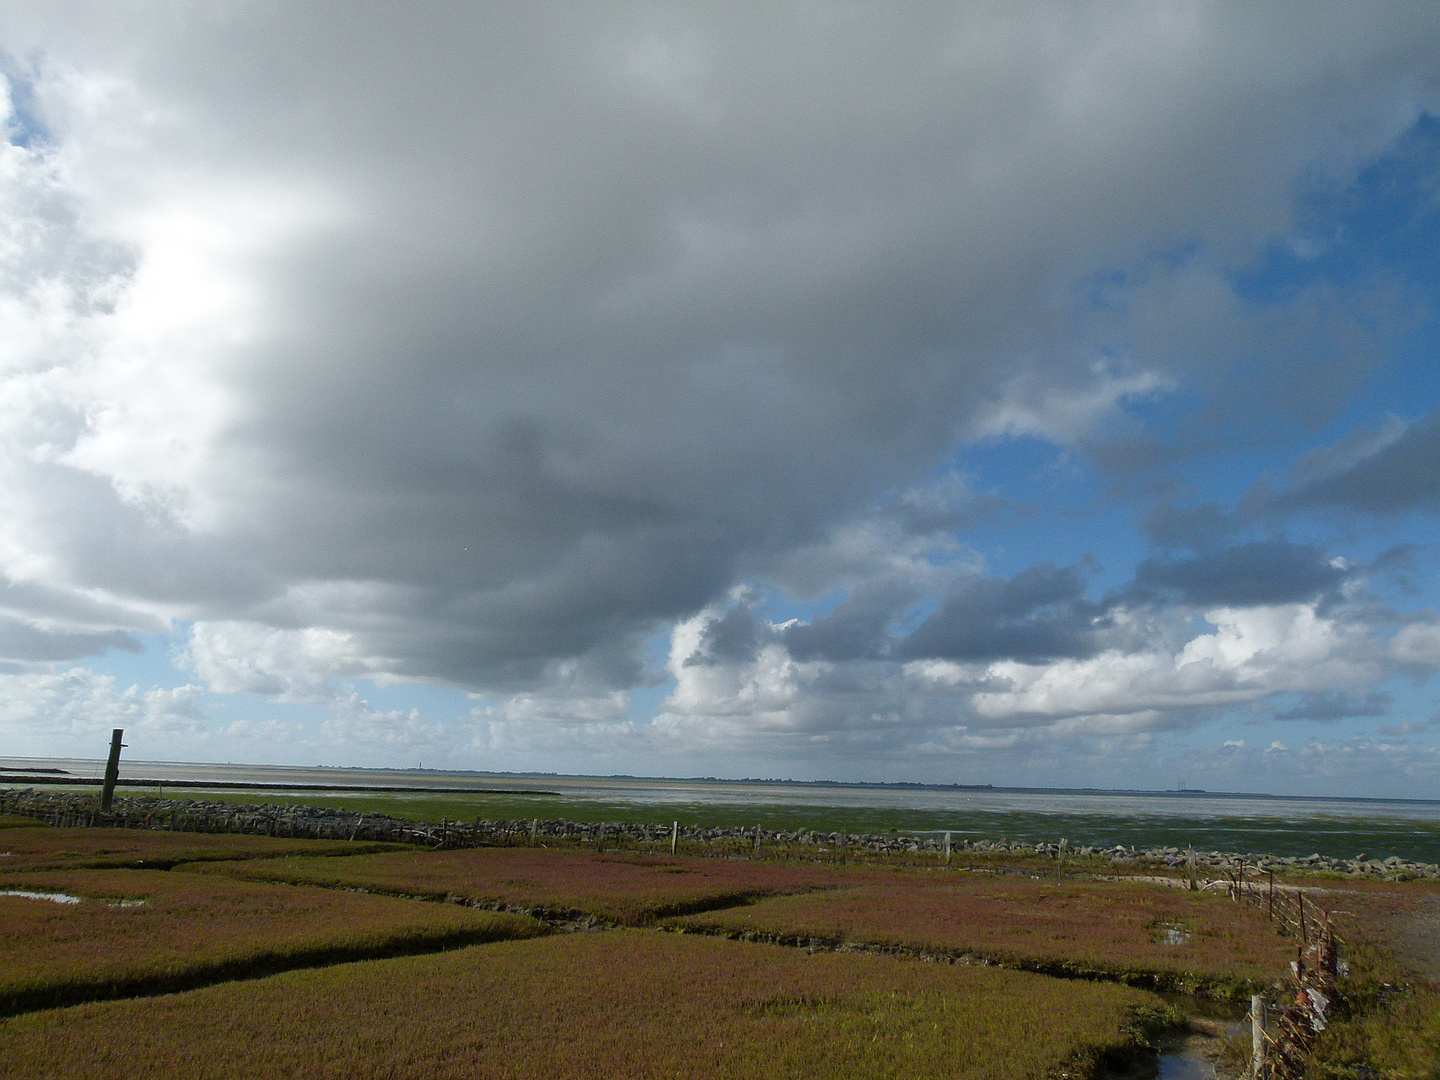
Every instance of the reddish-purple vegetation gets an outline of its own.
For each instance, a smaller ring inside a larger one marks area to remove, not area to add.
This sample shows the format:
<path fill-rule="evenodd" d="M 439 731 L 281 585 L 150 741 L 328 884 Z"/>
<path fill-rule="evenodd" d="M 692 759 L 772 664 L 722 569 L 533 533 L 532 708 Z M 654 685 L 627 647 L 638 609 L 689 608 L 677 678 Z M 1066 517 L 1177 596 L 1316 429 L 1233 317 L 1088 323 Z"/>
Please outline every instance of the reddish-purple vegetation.
<path fill-rule="evenodd" d="M 204 981 L 333 960 L 350 959 L 544 933 L 543 925 L 522 917 L 331 890 L 275 886 L 174 872 L 104 870 L 5 875 L 0 889 L 79 895 L 79 904 L 0 894 L 0 1013 L 63 1002 L 196 985 Z"/>
<path fill-rule="evenodd" d="M 743 903 L 756 897 L 828 887 L 850 880 L 873 880 L 884 871 L 841 871 L 821 866 L 799 866 L 765 861 L 596 854 L 516 848 L 485 848 L 440 852 L 399 852 L 343 858 L 266 860 L 204 867 L 205 871 L 230 874 L 254 880 L 295 882 L 435 898 L 456 897 L 478 902 L 563 913 L 576 912 L 627 925 L 639 925 L 659 917 Z"/>
<path fill-rule="evenodd" d="M 0 872 L 56 868 L 163 868 L 190 861 L 247 859 L 295 854 L 316 855 L 346 854 L 393 849 L 394 845 L 287 839 L 235 834 L 204 834 L 137 829 L 36 827 L 0 829 Z"/>
<path fill-rule="evenodd" d="M 1136 1013 L 1159 1007 L 1158 998 L 1125 987 L 1071 982 L 991 969 L 923 965 L 874 956 L 809 955 L 797 950 L 643 931 L 618 931 L 494 945 L 433 956 L 343 966 L 141 1001 L 94 1005 L 0 1021 L 0 1075 L 105 1080 L 273 1078 L 584 1080 L 894 1077 L 1011 1080 L 1060 1074 L 1085 1075 L 1103 1054 L 1132 1047 Z"/>
<path fill-rule="evenodd" d="M 1260 912 L 1217 896 L 1133 882 L 1040 880 L 1018 875 L 959 875 L 946 881 L 898 874 L 885 884 L 869 884 L 806 896 L 771 899 L 750 906 L 688 917 L 681 924 L 694 928 L 782 937 L 811 937 L 834 942 L 862 942 L 952 953 L 968 953 L 1001 961 L 1056 969 L 1189 974 L 1223 982 L 1279 978 L 1293 954 L 1293 944 L 1280 937 Z"/>

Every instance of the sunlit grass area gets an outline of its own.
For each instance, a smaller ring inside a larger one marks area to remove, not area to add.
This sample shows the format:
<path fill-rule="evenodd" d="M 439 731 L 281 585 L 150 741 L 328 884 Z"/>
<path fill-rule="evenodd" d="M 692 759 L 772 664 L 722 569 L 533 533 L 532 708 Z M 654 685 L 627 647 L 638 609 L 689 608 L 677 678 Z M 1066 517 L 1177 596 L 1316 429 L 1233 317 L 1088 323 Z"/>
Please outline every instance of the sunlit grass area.
<path fill-rule="evenodd" d="M 0 891 L 42 895 L 0 895 L 0 1010 L 8 1012 L 54 1003 L 152 992 L 290 967 L 545 933 L 543 925 L 522 917 L 334 890 L 257 884 L 223 877 L 158 871 L 90 870 L 9 874 L 0 879 Z"/>
<path fill-rule="evenodd" d="M 291 858 L 208 864 L 194 869 L 211 875 L 224 874 L 259 881 L 302 883 L 431 898 L 458 897 L 475 901 L 541 909 L 558 914 L 578 913 L 633 926 L 663 916 L 738 904 L 767 895 L 832 887 L 855 880 L 872 880 L 881 872 L 799 865 L 762 860 L 695 858 L 516 848 L 479 848 L 437 852 L 410 851 L 337 858 Z"/>
<path fill-rule="evenodd" d="M 1259 911 L 1218 896 L 1132 882 L 1039 879 L 1018 875 L 894 875 L 887 881 L 807 895 L 769 899 L 748 906 L 690 916 L 679 921 L 686 928 L 792 938 L 811 938 L 831 943 L 862 943 L 973 955 L 995 961 L 1080 973 L 1107 973 L 1121 977 L 1164 976 L 1168 985 L 1202 982 L 1239 985 L 1248 980 L 1265 984 L 1283 975 L 1294 948 Z"/>
<path fill-rule="evenodd" d="M 799 950 L 641 931 L 617 931 L 493 945 L 433 956 L 347 965 L 148 1000 L 93 1005 L 20 1017 L 0 1023 L 0 1072 L 17 1077 L 163 1078 L 304 1077 L 551 1080 L 556 1077 L 661 1079 L 896 1077 L 1002 1080 L 1088 1073 L 1104 1056 L 1134 1049 L 1141 1018 L 1161 1010 L 1159 998 L 1123 986 L 1077 983 L 990 969 L 923 965 L 874 956 L 808 955 Z"/>

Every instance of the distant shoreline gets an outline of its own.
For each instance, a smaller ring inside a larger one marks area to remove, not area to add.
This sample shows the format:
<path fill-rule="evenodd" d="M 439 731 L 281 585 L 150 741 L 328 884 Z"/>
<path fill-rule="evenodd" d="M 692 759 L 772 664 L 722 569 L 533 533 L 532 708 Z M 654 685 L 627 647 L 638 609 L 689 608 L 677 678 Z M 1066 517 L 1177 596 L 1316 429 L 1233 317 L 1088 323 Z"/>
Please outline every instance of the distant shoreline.
<path fill-rule="evenodd" d="M 251 788 L 358 791 L 382 790 L 419 793 L 561 794 L 539 789 L 482 789 L 463 786 L 464 779 L 527 780 L 592 783 L 692 784 L 884 791 L 970 791 L 1000 794 L 1160 798 L 1191 798 L 1203 800 L 1251 799 L 1290 803 L 1319 802 L 1440 806 L 1440 799 L 1369 796 L 1284 795 L 1261 792 L 1217 791 L 1195 788 L 1165 789 L 1034 787 L 986 784 L 857 781 L 705 776 L 675 777 L 626 774 L 579 774 L 353 766 L 311 766 L 132 760 L 124 763 L 132 768 L 231 770 L 238 772 L 390 774 L 412 778 L 410 784 L 398 785 L 382 781 L 370 784 L 335 784 L 323 779 L 308 783 L 294 779 L 258 780 L 202 780 L 191 777 L 156 778 L 156 783 L 178 787 Z M 104 763 L 101 759 L 0 757 L 0 784 L 19 783 L 23 773 L 40 783 L 39 774 L 71 776 L 61 765 L 86 766 L 96 779 Z M 150 779 L 121 782 L 151 786 Z M 463 782 L 441 786 L 444 777 Z M 81 782 L 78 776 L 64 782 Z"/>

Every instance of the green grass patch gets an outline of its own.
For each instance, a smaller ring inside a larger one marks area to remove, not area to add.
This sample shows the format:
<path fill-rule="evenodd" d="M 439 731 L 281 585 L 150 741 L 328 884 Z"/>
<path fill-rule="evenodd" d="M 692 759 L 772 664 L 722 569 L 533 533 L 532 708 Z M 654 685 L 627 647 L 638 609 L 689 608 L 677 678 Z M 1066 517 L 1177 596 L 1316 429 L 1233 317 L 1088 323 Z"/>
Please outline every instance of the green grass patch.
<path fill-rule="evenodd" d="M 34 819 L 16 815 L 0 814 L 0 830 L 6 830 L 28 828 L 41 828 L 45 827 L 43 823 Z"/>
<path fill-rule="evenodd" d="M 445 1080 L 452 1078 L 697 1080 L 903 1077 L 990 1080 L 1091 1075 L 1102 1061 L 1131 1053 L 1143 1043 L 1143 1021 L 1160 1013 L 1159 998 L 1122 986 L 1078 984 L 993 969 L 922 965 L 885 958 L 827 954 L 652 932 L 624 931 L 514 942 L 432 956 L 349 965 L 141 1001 L 92 1005 L 0 1021 L 0 1072 L 19 1077 L 145 1080 L 158 1077 L 217 1078 L 325 1077 Z"/>
<path fill-rule="evenodd" d="M 1302 857 L 1318 851 L 1328 856 L 1350 858 L 1362 850 L 1377 858 L 1392 856 L 1440 863 L 1440 823 L 1434 820 L 1336 815 L 1300 816 L 1278 807 L 1274 816 L 1200 816 L 1206 805 L 1198 802 L 1196 816 L 1084 811 L 1082 795 L 1075 810 L 1045 811 L 845 805 L 826 801 L 826 789 L 817 790 L 806 802 L 802 792 L 784 789 L 785 801 L 746 798 L 723 785 L 716 786 L 713 799 L 657 799 L 649 786 L 636 784 L 648 794 L 643 798 L 610 797 L 572 794 L 285 793 L 187 789 L 183 796 L 239 804 L 258 803 L 335 808 L 436 823 L 442 821 L 558 819 L 580 822 L 632 822 L 665 825 L 677 819 L 684 825 L 752 828 L 758 824 L 771 831 L 793 831 L 804 828 L 827 833 L 843 829 L 853 834 L 919 834 L 952 831 L 955 841 L 1005 838 L 1033 843 L 1068 838 L 1072 847 L 1127 845 L 1264 853 Z M 855 792 L 845 788 L 844 799 L 855 799 Z"/>

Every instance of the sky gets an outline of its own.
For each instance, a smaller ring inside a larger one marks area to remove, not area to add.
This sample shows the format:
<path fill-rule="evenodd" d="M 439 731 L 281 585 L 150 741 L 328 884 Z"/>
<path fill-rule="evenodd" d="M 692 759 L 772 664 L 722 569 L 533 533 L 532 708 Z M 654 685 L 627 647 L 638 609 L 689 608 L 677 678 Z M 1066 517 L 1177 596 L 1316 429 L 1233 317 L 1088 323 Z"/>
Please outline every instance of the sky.
<path fill-rule="evenodd" d="M 100 757 L 119 726 L 134 759 L 1270 792 L 1440 799 L 1440 20 L 1433 4 L 694 4 L 106 3 L 0 7 L 0 755 Z"/>

